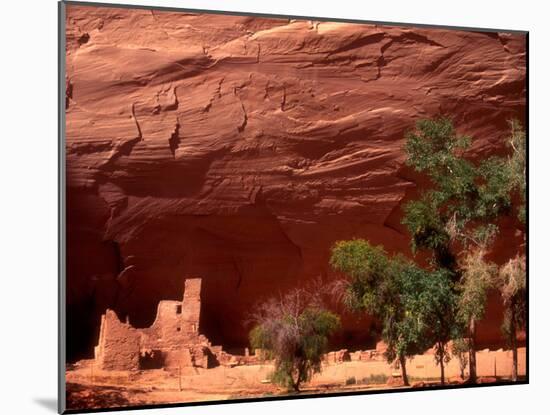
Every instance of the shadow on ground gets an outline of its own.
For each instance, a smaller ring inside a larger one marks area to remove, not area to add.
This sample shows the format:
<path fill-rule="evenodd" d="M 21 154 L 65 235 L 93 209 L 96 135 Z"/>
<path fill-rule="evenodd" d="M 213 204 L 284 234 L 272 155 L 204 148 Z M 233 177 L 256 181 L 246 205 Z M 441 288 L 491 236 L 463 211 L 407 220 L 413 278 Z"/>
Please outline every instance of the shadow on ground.
<path fill-rule="evenodd" d="M 57 413 L 57 399 L 53 398 L 34 398 L 34 402 L 52 412 Z"/>
<path fill-rule="evenodd" d="M 85 386 L 72 383 L 67 383 L 67 409 L 79 409 L 123 407 L 142 404 L 139 402 L 131 403 L 128 397 L 128 393 L 125 388 L 121 388 L 102 386 Z"/>

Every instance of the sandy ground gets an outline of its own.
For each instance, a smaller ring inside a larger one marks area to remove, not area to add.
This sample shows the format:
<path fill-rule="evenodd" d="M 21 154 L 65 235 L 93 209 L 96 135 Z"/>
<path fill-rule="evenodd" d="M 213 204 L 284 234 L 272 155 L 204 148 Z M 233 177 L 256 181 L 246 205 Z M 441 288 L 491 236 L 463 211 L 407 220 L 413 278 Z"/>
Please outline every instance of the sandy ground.
<path fill-rule="evenodd" d="M 91 361 L 82 361 L 67 370 L 67 408 L 75 409 L 118 407 L 174 403 L 266 397 L 270 396 L 287 395 L 287 391 L 269 382 L 272 365 L 268 364 L 229 367 L 221 366 L 212 369 L 186 368 L 170 371 L 162 369 L 133 372 L 100 372 Z M 402 387 L 396 377 L 398 373 L 383 361 L 351 361 L 340 363 L 323 365 L 322 372 L 315 375 L 310 383 L 303 385 L 301 394 L 314 394 L 391 389 Z M 479 382 L 484 383 L 510 379 L 509 352 L 481 352 L 478 356 L 478 375 L 482 377 Z M 439 384 L 438 369 L 433 362 L 433 356 L 426 355 L 416 357 L 408 362 L 408 370 L 412 387 L 426 387 Z M 462 382 L 458 375 L 456 362 L 450 362 L 446 369 L 448 383 L 458 385 Z M 526 350 L 522 349 L 520 353 L 520 376 L 525 374 L 524 359 Z"/>
<path fill-rule="evenodd" d="M 151 370 L 132 373 L 122 372 L 102 372 L 94 370 L 93 366 L 88 364 L 82 367 L 67 371 L 67 404 L 69 409 L 77 409 L 99 407 L 119 407 L 150 404 L 175 403 L 264 397 L 268 396 L 287 395 L 287 391 L 269 382 L 268 377 L 272 369 L 272 365 L 262 365 L 240 366 L 232 368 L 220 367 L 206 370 L 202 369 L 188 369 L 179 375 L 178 371 Z M 346 385 L 341 378 L 347 367 L 348 363 L 338 365 L 340 370 L 325 371 L 325 376 L 318 376 L 309 384 L 303 386 L 300 394 L 320 394 L 330 392 L 377 389 L 388 388 L 385 376 L 370 384 L 364 382 Z"/>

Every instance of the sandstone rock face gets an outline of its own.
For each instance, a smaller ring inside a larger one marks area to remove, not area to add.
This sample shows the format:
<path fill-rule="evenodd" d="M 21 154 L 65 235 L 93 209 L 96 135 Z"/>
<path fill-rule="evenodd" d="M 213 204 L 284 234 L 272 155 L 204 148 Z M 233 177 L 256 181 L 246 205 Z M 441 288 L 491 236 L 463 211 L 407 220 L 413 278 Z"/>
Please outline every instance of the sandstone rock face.
<path fill-rule="evenodd" d="M 450 114 L 460 132 L 474 137 L 471 157 L 483 157 L 503 151 L 509 117 L 524 120 L 526 85 L 526 42 L 525 35 L 359 24 L 90 7 L 69 5 L 67 9 L 66 86 L 67 219 L 69 359 L 90 355 L 97 340 L 100 315 L 109 307 L 138 327 L 151 325 L 159 300 L 180 299 L 183 279 L 190 274 L 203 277 L 203 308 L 201 327 L 212 342 L 229 347 L 247 345 L 246 319 L 254 302 L 320 276 L 328 281 L 335 277 L 328 265 L 329 248 L 336 240 L 360 237 L 410 255 L 409 238 L 400 223 L 402 203 L 415 196 L 422 181 L 404 167 L 403 135 L 419 118 Z M 341 341 L 343 347 L 365 342 L 370 321 L 346 316 Z M 510 255 L 520 241 L 513 219 L 503 223 L 503 238 L 496 256 Z M 485 342 L 499 341 L 500 312 L 496 295 L 489 311 Z"/>

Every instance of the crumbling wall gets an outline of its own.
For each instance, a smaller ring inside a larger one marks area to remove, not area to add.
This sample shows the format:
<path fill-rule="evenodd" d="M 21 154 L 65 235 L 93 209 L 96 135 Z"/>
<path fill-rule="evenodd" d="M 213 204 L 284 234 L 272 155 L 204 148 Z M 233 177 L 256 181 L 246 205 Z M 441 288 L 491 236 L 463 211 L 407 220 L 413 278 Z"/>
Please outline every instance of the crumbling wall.
<path fill-rule="evenodd" d="M 154 322 L 151 327 L 143 330 L 150 347 L 178 348 L 183 344 L 196 344 L 201 342 L 199 331 L 199 325 L 201 306 L 200 292 L 201 290 L 201 278 L 185 279 L 184 295 L 182 301 L 160 301 L 157 308 L 157 314 Z"/>
<path fill-rule="evenodd" d="M 199 367 L 204 369 L 213 367 L 217 360 L 215 356 L 208 345 L 187 345 L 179 349 L 167 352 L 165 356 L 165 368 Z"/>
<path fill-rule="evenodd" d="M 152 347 L 159 347 L 163 348 L 178 347 L 184 340 L 182 329 L 182 302 L 178 301 L 161 301 L 158 305 L 156 318 L 152 326 L 148 329 L 143 330 L 147 333 L 148 340 Z"/>
<path fill-rule="evenodd" d="M 201 292 L 201 278 L 195 278 L 185 280 L 185 287 L 183 301 L 182 328 L 183 332 L 191 336 L 197 336 L 198 332 L 200 316 L 201 302 L 200 294 Z"/>
<path fill-rule="evenodd" d="M 122 323 L 114 311 L 108 309 L 102 317 L 99 343 L 95 350 L 96 354 L 95 359 L 101 370 L 117 370 L 126 371 L 139 369 L 140 341 L 140 333 L 128 323 Z"/>
<path fill-rule="evenodd" d="M 121 323 L 114 312 L 109 309 L 102 318 L 99 343 L 95 349 L 96 359 L 101 369 L 108 370 L 131 370 L 161 367 L 167 368 L 186 367 L 199 367 L 206 368 L 214 366 L 218 361 L 217 357 L 222 352 L 220 347 L 213 347 L 205 336 L 199 334 L 199 326 L 201 306 L 201 278 L 192 278 L 185 281 L 183 301 L 162 301 L 158 304 L 157 315 L 154 322 L 150 327 L 142 329 L 135 329 L 127 323 Z"/>

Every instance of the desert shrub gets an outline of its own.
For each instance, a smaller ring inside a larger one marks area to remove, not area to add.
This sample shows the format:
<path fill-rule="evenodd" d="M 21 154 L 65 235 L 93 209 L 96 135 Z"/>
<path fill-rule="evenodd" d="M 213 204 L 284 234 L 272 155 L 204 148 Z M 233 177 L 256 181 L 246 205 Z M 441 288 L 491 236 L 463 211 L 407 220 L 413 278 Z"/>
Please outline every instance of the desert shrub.
<path fill-rule="evenodd" d="M 321 363 L 323 354 L 327 352 L 329 336 L 340 327 L 340 318 L 322 306 L 318 296 L 302 289 L 295 289 L 287 294 L 278 298 L 273 298 L 261 304 L 253 316 L 254 326 L 250 333 L 250 340 L 252 347 L 264 350 L 268 358 L 274 359 L 275 367 L 271 377 L 272 381 L 291 390 L 298 391 L 301 383 L 309 381 L 313 374 L 321 371 Z"/>
<path fill-rule="evenodd" d="M 357 382 L 356 378 L 354 377 L 348 377 L 345 382 L 345 385 L 355 385 Z"/>
<path fill-rule="evenodd" d="M 381 373 L 383 374 L 371 374 L 367 377 L 364 377 L 361 381 L 361 383 L 368 385 L 369 384 L 375 385 L 376 384 L 386 384 L 388 380 L 388 375 Z"/>

